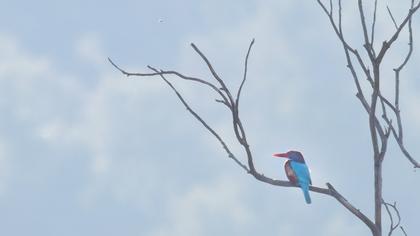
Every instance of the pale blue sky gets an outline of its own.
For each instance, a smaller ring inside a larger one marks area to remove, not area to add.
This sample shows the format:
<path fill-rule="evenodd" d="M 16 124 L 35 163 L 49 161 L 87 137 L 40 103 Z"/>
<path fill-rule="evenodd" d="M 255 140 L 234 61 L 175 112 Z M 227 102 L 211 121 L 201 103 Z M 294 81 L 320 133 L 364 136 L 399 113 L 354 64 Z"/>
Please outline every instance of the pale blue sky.
<path fill-rule="evenodd" d="M 243 91 L 241 113 L 258 170 L 273 178 L 285 179 L 282 161 L 271 158 L 271 154 L 294 148 L 302 151 L 310 168 L 314 185 L 323 187 L 329 181 L 353 204 L 372 218 L 372 166 L 367 117 L 355 96 L 355 89 L 345 65 L 344 54 L 325 16 L 315 1 L 195 1 L 191 0 L 173 1 L 0 1 L 0 235 L 123 235 L 127 236 L 242 235 L 321 235 L 332 236 L 369 235 L 369 230 L 333 199 L 312 192 L 313 205 L 306 205 L 300 190 L 274 187 L 258 182 L 245 173 L 228 158 L 218 142 L 186 111 L 166 84 L 156 78 L 126 79 L 107 62 L 108 55 L 126 69 L 145 72 L 147 65 L 178 70 L 186 74 L 211 79 L 209 72 L 189 45 L 192 41 L 207 55 L 228 85 L 234 88 L 240 84 L 243 62 L 247 47 L 252 38 L 256 40 L 249 62 L 249 77 Z M 402 223 L 410 235 L 414 235 L 420 215 L 420 171 L 415 172 L 393 143 L 384 165 L 384 197 L 391 202 L 397 201 L 403 218 Z M 406 145 L 415 157 L 420 158 L 420 101 L 418 67 L 420 54 L 416 44 L 413 57 L 403 74 L 401 106 L 404 121 Z M 171 79 L 197 111 L 224 136 L 238 157 L 244 158 L 242 151 L 236 144 L 228 112 L 214 101 L 215 95 L 197 86 Z M 354 6 L 345 5 L 344 19 L 347 34 L 352 43 L 361 43 L 360 26 Z M 384 64 L 384 89 L 392 88 L 392 67 L 407 50 L 406 41 L 401 41 Z M 386 1 L 380 1 L 379 6 L 377 43 L 388 37 L 394 28 L 386 13 Z M 394 1 L 388 1 L 400 22 L 407 5 Z M 415 38 L 419 32 L 420 20 L 417 15 L 414 22 Z"/>

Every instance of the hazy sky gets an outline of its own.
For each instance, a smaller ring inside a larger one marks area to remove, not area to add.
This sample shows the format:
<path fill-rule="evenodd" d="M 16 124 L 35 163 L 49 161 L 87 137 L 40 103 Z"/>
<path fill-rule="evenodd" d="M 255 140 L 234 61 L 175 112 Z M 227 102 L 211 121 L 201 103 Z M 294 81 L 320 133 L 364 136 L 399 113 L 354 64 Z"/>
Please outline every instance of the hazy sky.
<path fill-rule="evenodd" d="M 271 178 L 285 179 L 282 160 L 271 158 L 272 153 L 296 149 L 302 151 L 311 170 L 313 185 L 324 187 L 329 181 L 352 203 L 369 217 L 373 217 L 372 162 L 367 116 L 355 96 L 356 91 L 345 62 L 344 53 L 325 16 L 315 1 L 221 1 L 166 0 L 148 1 L 45 1 L 0 1 L 0 235 L 27 235 L 176 236 L 245 235 L 319 235 L 332 236 L 369 235 L 370 231 L 334 199 L 312 192 L 312 205 L 306 205 L 300 189 L 278 188 L 256 181 L 229 159 L 219 143 L 188 113 L 167 85 L 157 78 L 140 78 L 126 79 L 107 62 L 108 55 L 124 68 L 134 71 L 147 72 L 146 66 L 150 65 L 212 80 L 211 74 L 189 45 L 192 41 L 209 57 L 218 72 L 232 89 L 238 87 L 242 76 L 245 53 L 252 38 L 256 39 L 249 63 L 249 78 L 243 90 L 240 111 L 258 170 Z M 384 197 L 391 202 L 397 201 L 402 217 L 402 224 L 410 235 L 415 235 L 420 217 L 420 171 L 415 172 L 392 141 L 384 165 Z M 402 75 L 401 106 L 404 122 L 406 147 L 420 161 L 420 82 L 418 72 L 420 52 L 415 41 L 414 55 Z M 227 109 L 214 102 L 216 95 L 198 86 L 170 78 L 191 104 L 227 141 L 237 156 L 244 160 L 244 153 L 236 143 Z M 393 10 L 397 22 L 401 22 L 409 4 L 398 1 L 379 1 L 376 43 L 380 45 L 395 29 L 385 10 L 388 3 Z M 400 62 L 407 49 L 407 33 L 403 32 L 402 39 L 388 56 L 383 67 L 383 89 L 393 91 L 392 68 Z M 346 1 L 343 19 L 347 37 L 361 52 L 361 34 L 357 10 L 351 1 Z M 420 19 L 417 15 L 413 24 L 416 39 L 420 31 Z M 384 230 L 388 229 L 388 220 L 384 216 Z M 373 13 L 367 9 L 369 22 Z"/>

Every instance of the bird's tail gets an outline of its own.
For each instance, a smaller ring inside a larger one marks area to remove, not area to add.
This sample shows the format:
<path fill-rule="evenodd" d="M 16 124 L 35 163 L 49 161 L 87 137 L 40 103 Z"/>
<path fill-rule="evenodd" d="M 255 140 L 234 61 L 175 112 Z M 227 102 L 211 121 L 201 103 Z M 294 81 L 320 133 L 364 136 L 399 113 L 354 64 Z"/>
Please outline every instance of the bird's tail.
<path fill-rule="evenodd" d="M 311 200 L 309 192 L 309 186 L 307 185 L 303 185 L 305 186 L 301 186 L 305 199 L 305 200 L 307 204 L 311 204 Z"/>

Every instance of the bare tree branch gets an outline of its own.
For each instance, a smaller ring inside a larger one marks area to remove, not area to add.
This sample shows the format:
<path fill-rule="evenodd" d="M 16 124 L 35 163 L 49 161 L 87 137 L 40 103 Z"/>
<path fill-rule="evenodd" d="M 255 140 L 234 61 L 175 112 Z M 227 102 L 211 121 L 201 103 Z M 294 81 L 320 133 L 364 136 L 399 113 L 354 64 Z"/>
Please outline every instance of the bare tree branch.
<path fill-rule="evenodd" d="M 328 195 L 334 198 L 342 205 L 348 210 L 362 221 L 369 227 L 373 234 L 377 231 L 375 224 L 364 214 L 358 209 L 355 207 L 345 198 L 329 183 L 327 183 L 327 189 L 311 186 L 309 187 L 310 191 L 316 192 L 322 194 Z M 259 180 L 266 183 L 278 186 L 287 187 L 299 187 L 291 182 L 285 181 L 274 180 L 257 173 L 253 173 L 254 177 Z"/>
<path fill-rule="evenodd" d="M 396 202 L 393 203 L 395 204 L 391 204 L 386 202 L 382 199 L 382 204 L 384 205 L 388 215 L 390 219 L 390 226 L 388 234 L 388 236 L 391 236 L 394 230 L 398 228 L 400 225 L 401 221 L 401 217 L 399 211 L 397 207 Z M 397 222 L 394 222 L 394 217 L 392 213 L 391 214 L 391 209 L 394 211 L 397 217 Z"/>
<path fill-rule="evenodd" d="M 375 0 L 374 7 L 373 20 L 371 30 L 371 39 L 372 49 L 374 49 L 374 44 L 375 28 L 376 21 L 377 9 L 377 0 Z"/>
<path fill-rule="evenodd" d="M 381 62 L 384 56 L 387 51 L 396 40 L 398 38 L 399 34 L 401 31 L 406 25 L 411 18 L 414 13 L 420 8 L 420 1 L 416 6 L 412 6 L 407 15 L 402 22 L 398 27 L 396 31 L 388 41 L 384 41 L 380 52 L 379 53 L 376 59 L 379 62 Z"/>
<path fill-rule="evenodd" d="M 333 15 L 333 4 L 332 0 L 329 1 L 330 6 L 329 13 L 331 15 Z"/>
<path fill-rule="evenodd" d="M 243 169 L 248 172 L 249 172 L 249 170 L 245 165 L 240 162 L 230 150 L 226 144 L 217 132 L 215 131 L 191 108 L 182 96 L 177 90 L 165 77 L 162 70 L 160 71 L 154 68 L 149 66 L 150 69 L 152 70 L 164 80 L 176 94 L 179 99 L 186 108 L 188 112 L 189 112 L 207 129 L 212 135 L 216 137 L 216 138 L 221 144 L 224 149 L 228 154 L 228 157 L 232 159 Z"/>
<path fill-rule="evenodd" d="M 358 5 L 361 22 L 363 30 L 364 39 L 365 43 L 364 46 L 368 55 L 371 60 L 374 58 L 373 51 L 372 43 L 369 40 L 365 17 L 364 13 L 362 0 L 358 0 Z"/>
<path fill-rule="evenodd" d="M 400 228 L 404 235 L 407 236 L 407 234 L 403 227 L 404 226 L 400 226 Z"/>
<path fill-rule="evenodd" d="M 223 81 L 218 75 L 214 69 L 212 65 L 207 58 L 194 44 L 195 43 L 191 43 L 191 45 L 193 48 L 205 62 L 213 76 L 219 83 L 222 89 L 228 96 L 229 101 L 233 108 L 234 101 L 231 94 L 229 90 Z"/>
<path fill-rule="evenodd" d="M 358 7 L 361 20 L 361 21 L 363 32 L 365 43 L 367 45 L 369 45 L 370 44 L 367 29 L 366 22 L 364 14 L 363 5 L 363 4 L 362 0 L 358 0 Z"/>
<path fill-rule="evenodd" d="M 255 40 L 253 39 L 250 44 L 246 55 L 244 68 L 244 72 L 243 79 L 238 90 L 236 98 L 236 108 L 238 111 L 240 95 L 242 90 L 242 88 L 245 82 L 247 77 L 248 61 L 249 56 L 250 52 Z"/>
<path fill-rule="evenodd" d="M 420 164 L 414 159 L 412 157 L 408 152 L 404 146 L 403 137 L 403 133 L 402 120 L 400 112 L 399 102 L 400 94 L 400 72 L 404 69 L 408 62 L 411 57 L 413 50 L 413 42 L 412 19 L 411 15 L 408 20 L 409 45 L 409 49 L 406 56 L 403 61 L 398 67 L 394 68 L 395 78 L 395 101 L 393 106 L 388 102 L 386 102 L 391 109 L 394 113 L 397 120 L 397 132 L 392 126 L 393 135 L 405 157 L 413 164 L 414 168 L 420 168 Z M 411 0 L 411 10 L 414 6 L 414 0 Z M 391 17 L 393 16 L 389 10 Z"/>
<path fill-rule="evenodd" d="M 375 222 L 372 232 L 374 236 L 382 236 L 382 163 L 385 157 L 388 145 L 388 142 L 391 132 L 399 145 L 402 152 L 415 167 L 420 167 L 418 162 L 414 160 L 404 147 L 402 124 L 399 106 L 399 78 L 400 72 L 406 65 L 411 55 L 413 49 L 412 30 L 411 22 L 413 14 L 417 11 L 420 6 L 420 2 L 414 7 L 414 0 L 411 0 L 411 6 L 409 12 L 400 25 L 397 24 L 388 6 L 388 12 L 396 27 L 396 31 L 388 41 L 384 41 L 381 49 L 377 57 L 374 49 L 375 29 L 376 19 L 378 4 L 377 0 L 374 3 L 373 19 L 369 38 L 363 4 L 363 0 L 358 0 L 358 7 L 361 24 L 363 32 L 364 46 L 369 57 L 369 62 L 372 66 L 372 74 L 364 60 L 355 48 L 351 46 L 345 39 L 342 27 L 342 19 L 341 0 L 338 0 L 338 26 L 333 16 L 333 12 L 331 7 L 329 12 L 321 0 L 317 0 L 323 11 L 328 17 L 333 29 L 343 46 L 347 62 L 347 66 L 350 71 L 357 89 L 357 97 L 369 116 L 369 126 L 374 156 L 374 186 Z M 400 32 L 408 24 L 409 34 L 409 50 L 402 64 L 398 67 L 394 69 L 395 73 L 395 102 L 393 105 L 386 97 L 381 94 L 380 77 L 380 65 L 387 51 L 396 40 Z M 371 86 L 371 98 L 369 103 L 364 93 L 359 76 L 354 66 L 352 58 L 355 58 Z M 387 126 L 383 127 L 377 116 L 376 110 L 379 100 L 382 110 L 382 117 Z M 394 127 L 388 113 L 388 108 L 395 115 L 397 122 L 397 128 Z"/>
<path fill-rule="evenodd" d="M 191 45 L 196 52 L 197 52 L 207 65 L 213 76 L 219 83 L 223 91 L 227 94 L 229 102 L 231 105 L 232 119 L 234 131 L 237 138 L 240 144 L 244 147 L 247 154 L 248 162 L 248 166 L 251 172 L 255 172 L 255 168 L 253 162 L 251 151 L 249 145 L 246 140 L 245 133 L 242 123 L 238 115 L 237 107 L 231 93 L 229 89 L 224 82 L 218 75 L 214 69 L 212 65 L 205 55 L 192 43 Z M 252 40 L 249 49 L 250 49 L 253 42 Z"/>
<path fill-rule="evenodd" d="M 377 230 L 377 228 L 373 222 L 365 215 L 358 209 L 356 208 L 347 201 L 342 195 L 337 192 L 331 184 L 327 183 L 328 188 L 331 190 L 331 195 L 337 199 L 342 205 L 357 217 L 367 225 L 374 235 L 376 234 Z"/>
<path fill-rule="evenodd" d="M 349 45 L 345 38 L 344 37 L 342 27 L 342 15 L 341 13 L 342 9 L 341 4 L 341 0 L 337 1 L 339 2 L 339 11 L 338 9 L 339 15 L 339 20 L 338 27 L 335 22 L 332 14 L 328 12 L 324 4 L 319 0 L 317 0 L 317 1 L 324 11 L 326 15 L 327 15 L 334 30 L 337 36 L 338 37 L 345 48 L 345 50 L 347 50 L 353 54 L 356 58 L 359 64 L 366 76 L 366 79 L 371 82 L 372 85 L 373 83 L 372 77 L 370 71 L 363 61 L 363 60 L 358 51 Z"/>
<path fill-rule="evenodd" d="M 370 114 L 371 110 L 371 106 L 368 103 L 365 97 L 359 81 L 359 79 L 350 56 L 350 52 L 355 56 L 359 64 L 364 72 L 368 80 L 371 84 L 374 88 L 374 83 L 369 70 L 363 61 L 360 55 L 357 50 L 353 49 L 346 41 L 343 36 L 342 23 L 342 13 L 341 0 L 339 0 L 339 9 L 338 11 L 339 15 L 339 19 L 338 28 L 334 21 L 331 14 L 328 14 L 325 7 L 322 2 L 318 0 L 318 2 L 324 10 L 329 18 L 332 25 L 337 35 L 342 43 L 346 54 L 347 66 L 351 72 L 357 89 L 357 96 L 361 102 L 367 113 Z M 384 136 L 384 131 L 383 131 L 379 121 L 376 117 L 375 119 L 375 123 L 377 130 L 381 136 Z"/>
<path fill-rule="evenodd" d="M 122 73 L 128 77 L 132 76 L 143 77 L 149 77 L 159 75 L 174 75 L 185 80 L 188 80 L 200 83 L 210 87 L 220 95 L 226 105 L 230 106 L 226 97 L 215 85 L 202 79 L 197 78 L 188 76 L 186 76 L 176 71 L 164 71 L 153 73 L 134 73 L 128 72 L 124 70 L 118 66 L 109 58 L 108 57 L 108 61 L 117 69 Z"/>

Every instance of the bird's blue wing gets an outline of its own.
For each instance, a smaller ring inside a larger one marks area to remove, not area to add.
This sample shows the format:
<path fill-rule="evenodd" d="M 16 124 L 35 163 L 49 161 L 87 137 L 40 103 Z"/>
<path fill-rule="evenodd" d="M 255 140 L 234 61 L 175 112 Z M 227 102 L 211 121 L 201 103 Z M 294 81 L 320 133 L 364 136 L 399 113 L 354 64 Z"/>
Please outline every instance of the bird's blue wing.
<path fill-rule="evenodd" d="M 309 185 L 311 181 L 309 170 L 306 164 L 302 163 L 297 163 L 299 162 L 292 161 L 291 166 L 295 173 L 298 179 L 298 182 L 307 183 L 305 184 Z"/>
<path fill-rule="evenodd" d="M 306 202 L 309 204 L 311 201 L 309 193 L 309 185 L 311 184 L 311 180 L 309 170 L 305 163 L 300 163 L 293 161 L 291 163 L 291 166 L 297 178 L 299 184 L 304 194 Z"/>

